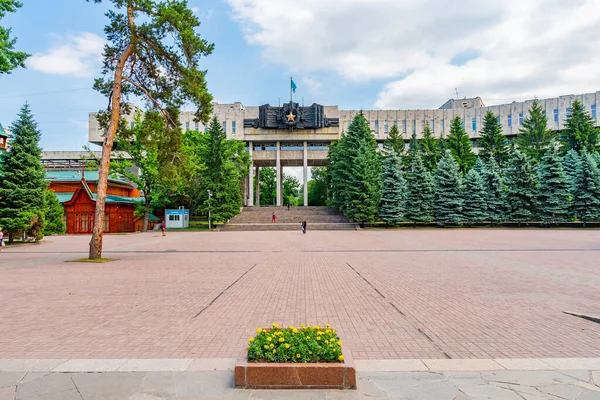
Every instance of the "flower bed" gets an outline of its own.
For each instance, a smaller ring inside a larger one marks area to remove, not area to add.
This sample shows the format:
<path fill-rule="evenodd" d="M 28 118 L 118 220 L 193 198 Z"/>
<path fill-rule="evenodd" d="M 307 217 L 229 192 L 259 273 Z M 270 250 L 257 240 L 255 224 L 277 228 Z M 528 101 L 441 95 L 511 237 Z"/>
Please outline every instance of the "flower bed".
<path fill-rule="evenodd" d="M 277 324 L 273 324 L 272 329 L 257 328 L 257 336 L 249 339 L 248 356 L 248 362 L 294 362 L 303 363 L 326 362 L 343 362 L 342 343 L 336 333 L 328 324 L 324 327 L 316 326 L 306 326 L 302 325 L 299 329 L 293 326 L 280 329 Z"/>
<path fill-rule="evenodd" d="M 235 367 L 235 385 L 240 388 L 269 389 L 356 389 L 356 373 L 349 351 L 342 352 L 342 343 L 335 330 L 328 325 L 322 326 L 308 326 L 281 328 L 275 323 L 270 329 L 259 328 L 255 337 L 249 339 L 247 356 L 242 358 Z"/>

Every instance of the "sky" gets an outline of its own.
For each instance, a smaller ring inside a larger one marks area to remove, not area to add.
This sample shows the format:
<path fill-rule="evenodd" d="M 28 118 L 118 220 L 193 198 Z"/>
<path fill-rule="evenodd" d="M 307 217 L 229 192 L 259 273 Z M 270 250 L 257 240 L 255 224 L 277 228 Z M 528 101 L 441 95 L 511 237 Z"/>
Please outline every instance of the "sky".
<path fill-rule="evenodd" d="M 289 79 L 292 75 L 298 88 L 294 98 L 328 105 L 337 105 L 342 109 L 404 109 L 437 108 L 458 92 L 460 97 L 481 96 L 486 105 L 572 94 L 600 91 L 600 0 L 505 0 L 501 1 L 461 0 L 455 3 L 442 0 L 188 0 L 189 4 L 202 23 L 197 32 L 215 45 L 215 51 L 205 59 L 202 68 L 208 70 L 208 86 L 216 101 L 223 103 L 239 101 L 246 105 L 275 104 L 289 95 Z M 91 89 L 94 77 L 99 76 L 108 2 L 96 4 L 82 0 L 23 0 L 22 8 L 0 20 L 2 26 L 11 27 L 17 39 L 17 49 L 31 53 L 26 69 L 19 69 L 8 75 L 0 75 L 0 123 L 8 128 L 24 103 L 29 103 L 42 132 L 41 146 L 46 150 L 80 150 L 87 142 L 88 113 L 107 107 L 106 99 Z"/>

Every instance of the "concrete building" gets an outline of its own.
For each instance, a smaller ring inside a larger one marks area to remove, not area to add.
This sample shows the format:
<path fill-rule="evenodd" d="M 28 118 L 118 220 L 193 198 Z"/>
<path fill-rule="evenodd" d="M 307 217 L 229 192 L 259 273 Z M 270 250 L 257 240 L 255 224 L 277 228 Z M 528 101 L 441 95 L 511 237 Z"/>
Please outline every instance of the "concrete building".
<path fill-rule="evenodd" d="M 317 104 L 302 108 L 296 103 L 285 103 L 281 107 L 261 106 L 244 106 L 238 102 L 231 104 L 214 104 L 214 113 L 222 123 L 228 138 L 245 141 L 253 163 L 245 189 L 244 204 L 248 206 L 259 204 L 260 195 L 258 181 L 255 189 L 251 183 L 261 167 L 277 167 L 277 206 L 282 205 L 282 180 L 284 166 L 303 167 L 304 205 L 308 205 L 307 183 L 308 167 L 326 165 L 328 145 L 339 137 L 358 113 L 362 112 L 369 122 L 377 141 L 382 144 L 393 124 L 397 126 L 407 142 L 414 131 L 420 137 L 425 126 L 429 125 L 435 136 L 448 135 L 452 119 L 458 116 L 464 121 L 464 128 L 474 142 L 479 136 L 484 116 L 488 110 L 497 115 L 501 123 L 504 134 L 510 137 L 516 136 L 529 109 L 533 100 L 485 107 L 481 97 L 466 99 L 450 99 L 438 109 L 415 110 L 341 110 L 336 106 L 321 106 Z M 574 100 L 580 100 L 598 124 L 597 106 L 600 102 L 600 92 L 575 95 L 568 95 L 540 100 L 548 118 L 548 128 L 562 131 Z M 96 117 L 96 113 L 89 113 L 89 142 L 101 145 L 103 138 Z M 204 124 L 195 122 L 193 112 L 182 112 L 179 119 L 184 130 L 208 130 Z M 133 114 L 125 117 L 133 124 Z"/>

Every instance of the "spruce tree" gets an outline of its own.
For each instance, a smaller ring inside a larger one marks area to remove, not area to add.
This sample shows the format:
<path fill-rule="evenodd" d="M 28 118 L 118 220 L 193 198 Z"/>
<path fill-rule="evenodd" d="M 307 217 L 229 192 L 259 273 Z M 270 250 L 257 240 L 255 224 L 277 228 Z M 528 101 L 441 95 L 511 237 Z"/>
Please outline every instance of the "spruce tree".
<path fill-rule="evenodd" d="M 550 151 L 556 135 L 552 130 L 547 128 L 547 117 L 543 112 L 543 108 L 541 102 L 535 98 L 529 111 L 529 116 L 523 120 L 523 127 L 519 129 L 519 133 L 516 139 L 519 150 L 525 154 L 533 161 L 537 164 L 542 158 L 546 152 Z"/>
<path fill-rule="evenodd" d="M 396 225 L 403 221 L 404 207 L 404 180 L 402 176 L 399 159 L 395 152 L 391 151 L 383 160 L 382 187 L 381 202 L 379 206 L 379 216 L 387 225 Z"/>
<path fill-rule="evenodd" d="M 562 150 L 565 153 L 572 149 L 581 155 L 584 151 L 592 154 L 596 149 L 599 134 L 598 129 L 594 125 L 595 121 L 585 109 L 583 104 L 578 100 L 574 100 L 571 106 L 571 115 L 567 118 L 565 128 L 560 135 L 559 139 L 562 144 Z"/>
<path fill-rule="evenodd" d="M 39 225 L 43 222 L 44 191 L 47 186 L 41 162 L 41 151 L 39 147 L 40 133 L 29 106 L 25 104 L 21 109 L 17 119 L 10 128 L 11 132 L 11 150 L 3 156 L 3 168 L 0 177 L 0 225 L 8 236 L 9 242 L 13 241 L 16 233 L 29 231 L 34 224 Z"/>
<path fill-rule="evenodd" d="M 481 136 L 478 140 L 479 148 L 480 146 L 479 156 L 485 161 L 489 160 L 490 157 L 493 157 L 499 165 L 503 165 L 507 159 L 508 153 L 508 145 L 506 136 L 503 135 L 501 125 L 497 117 L 491 111 L 487 111 L 484 117 L 483 126 L 480 132 Z"/>
<path fill-rule="evenodd" d="M 435 183 L 434 214 L 436 223 L 441 226 L 450 225 L 459 225 L 463 219 L 462 214 L 463 209 L 462 180 L 458 164 L 449 149 L 438 164 L 434 178 Z"/>
<path fill-rule="evenodd" d="M 55 194 L 52 190 L 45 190 L 44 193 L 44 212 L 43 210 L 44 221 L 42 233 L 45 236 L 57 234 L 61 234 L 65 232 L 65 226 L 63 221 L 64 209 Z"/>
<path fill-rule="evenodd" d="M 480 157 L 477 157 L 474 167 L 474 170 L 479 174 L 483 181 L 483 176 L 485 168 L 485 164 L 484 163 Z"/>
<path fill-rule="evenodd" d="M 470 139 L 463 127 L 461 118 L 458 116 L 453 119 L 450 130 L 450 133 L 447 139 L 447 145 L 452 155 L 455 159 L 459 167 L 459 171 L 464 175 L 474 166 L 476 157 L 472 150 Z"/>
<path fill-rule="evenodd" d="M 434 137 L 429 125 L 426 125 L 424 130 L 422 139 L 419 142 L 423 160 L 424 165 L 429 172 L 434 171 L 436 168 L 440 158 L 443 153 L 439 153 L 439 147 L 438 140 Z"/>
<path fill-rule="evenodd" d="M 405 148 L 404 139 L 400 134 L 397 125 L 393 125 L 388 135 L 383 144 L 384 150 L 387 153 L 393 150 L 400 157 L 404 152 Z"/>
<path fill-rule="evenodd" d="M 463 211 L 464 220 L 469 224 L 490 220 L 487 212 L 486 193 L 483 180 L 479 173 L 473 169 L 466 176 L 464 188 Z"/>
<path fill-rule="evenodd" d="M 432 178 L 430 174 L 425 168 L 422 161 L 421 157 L 418 153 L 414 158 L 412 164 L 408 170 L 406 176 L 406 191 L 405 214 L 405 220 L 412 222 L 431 222 L 433 219 L 434 191 Z"/>
<path fill-rule="evenodd" d="M 536 215 L 536 181 L 533 168 L 527 156 L 518 150 L 515 150 L 510 159 L 506 172 L 506 177 L 507 194 L 506 198 L 507 210 L 507 216 L 510 221 L 521 222 L 531 221 Z"/>
<path fill-rule="evenodd" d="M 409 147 L 407 152 L 405 156 L 403 157 L 402 162 L 404 168 L 409 168 L 413 160 L 417 153 L 421 153 L 420 145 L 416 132 L 413 132 L 410 139 L 409 143 Z"/>
<path fill-rule="evenodd" d="M 483 170 L 482 174 L 486 195 L 485 199 L 486 201 L 488 217 L 491 223 L 498 223 L 504 221 L 506 217 L 506 194 L 504 182 L 500 174 L 499 168 L 494 158 L 490 158 L 488 163 Z"/>
<path fill-rule="evenodd" d="M 572 191 L 573 201 L 573 210 L 576 217 L 584 223 L 591 221 L 596 221 L 600 219 L 600 172 L 593 157 L 588 153 L 584 151 L 581 155 L 581 160 L 578 164 L 577 172 L 574 183 L 574 190 Z"/>
<path fill-rule="evenodd" d="M 578 171 L 579 165 L 581 161 L 579 154 L 575 150 L 571 149 L 567 153 L 564 159 L 563 164 L 563 169 L 564 169 L 568 184 L 572 188 L 574 184 Z"/>
<path fill-rule="evenodd" d="M 563 169 L 561 158 L 554 149 L 553 151 L 547 151 L 538 166 L 537 172 L 539 185 L 537 200 L 538 213 L 540 220 L 546 223 L 554 223 L 568 220 L 570 207 L 569 200 L 569 184 Z"/>

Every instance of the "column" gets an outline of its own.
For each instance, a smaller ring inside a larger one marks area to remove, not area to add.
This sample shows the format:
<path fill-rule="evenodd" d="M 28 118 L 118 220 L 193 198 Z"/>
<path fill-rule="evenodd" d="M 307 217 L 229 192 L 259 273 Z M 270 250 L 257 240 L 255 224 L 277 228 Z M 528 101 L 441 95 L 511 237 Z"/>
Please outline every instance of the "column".
<path fill-rule="evenodd" d="M 253 155 L 253 144 L 250 140 L 249 145 L 249 149 L 250 161 L 251 161 L 249 169 L 248 186 L 248 196 L 247 205 L 251 207 L 254 206 L 254 179 L 253 172 L 254 174 Z"/>
<path fill-rule="evenodd" d="M 255 203 L 258 208 L 260 205 L 260 168 L 257 164 L 256 169 L 256 203 Z"/>
<path fill-rule="evenodd" d="M 281 186 L 282 180 L 281 153 L 280 143 L 281 142 L 277 141 L 276 146 L 276 206 L 282 206 L 281 198 L 282 200 Z"/>
<path fill-rule="evenodd" d="M 304 200 L 304 206 L 308 206 L 308 154 L 307 141 L 304 141 L 303 158 L 303 178 Z"/>

